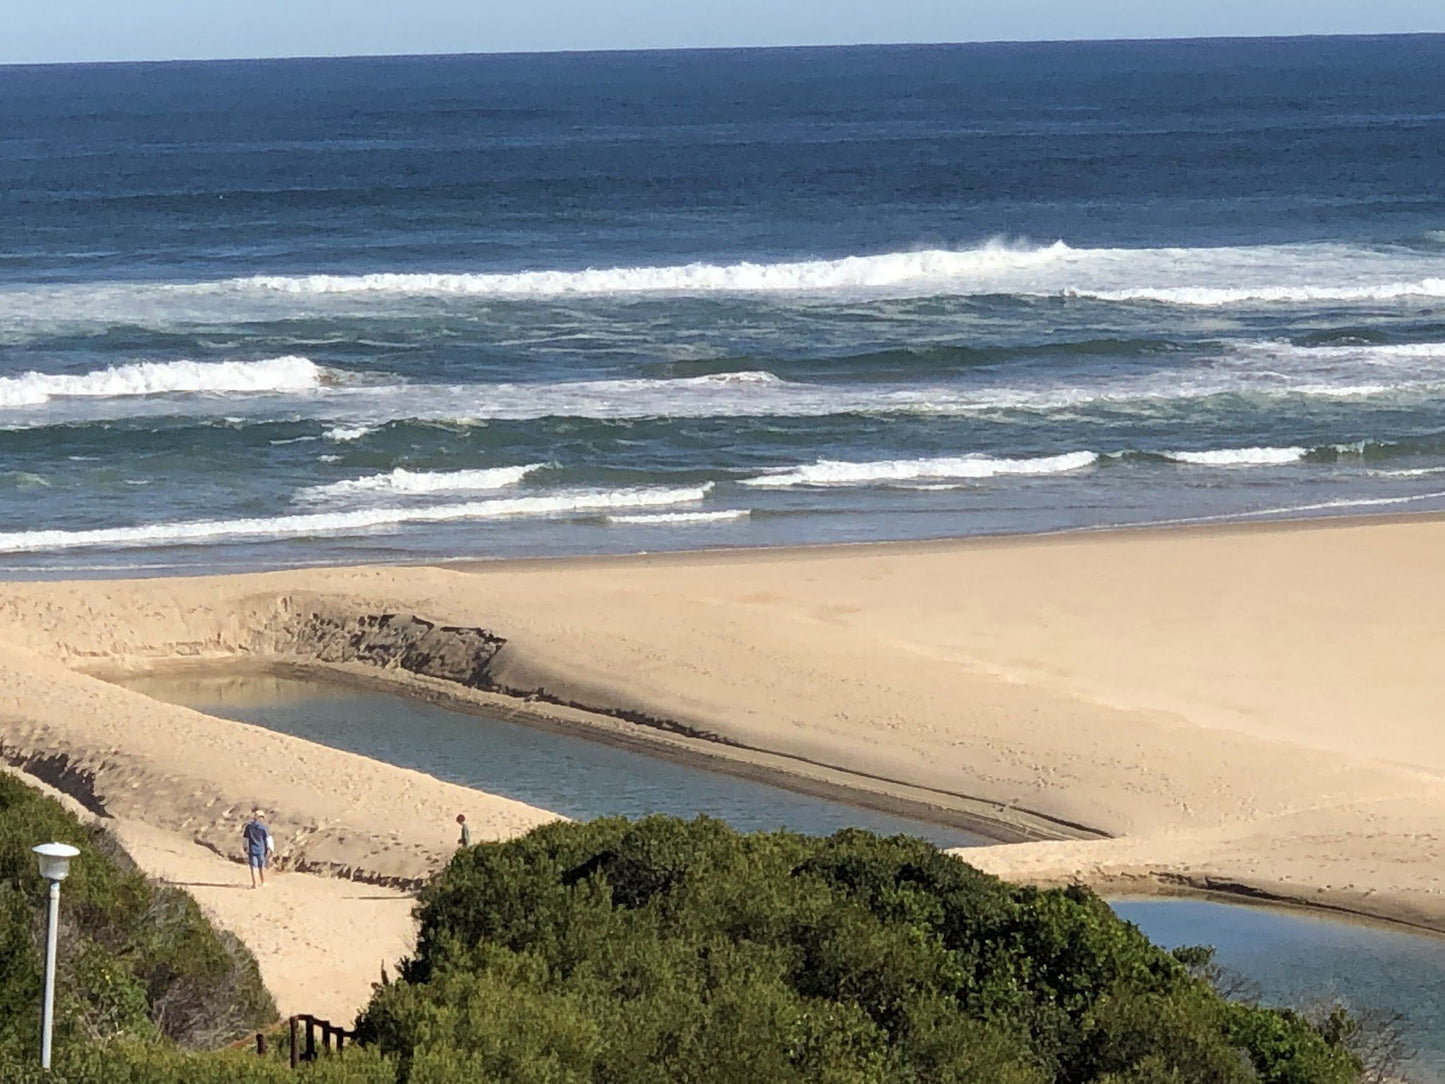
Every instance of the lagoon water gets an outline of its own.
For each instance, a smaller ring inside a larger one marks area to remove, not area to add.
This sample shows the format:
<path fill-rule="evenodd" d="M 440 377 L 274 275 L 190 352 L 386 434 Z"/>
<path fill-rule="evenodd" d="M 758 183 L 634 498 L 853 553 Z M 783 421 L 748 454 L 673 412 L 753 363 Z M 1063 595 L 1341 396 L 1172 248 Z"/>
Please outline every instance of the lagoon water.
<path fill-rule="evenodd" d="M 948 827 L 799 794 L 778 787 L 690 767 L 589 740 L 377 693 L 362 693 L 325 683 L 267 676 L 207 674 L 150 675 L 126 680 L 125 685 L 155 698 L 272 729 L 525 801 L 576 818 L 663 813 L 684 817 L 706 814 L 724 819 L 740 830 L 790 829 L 819 835 L 856 825 L 882 834 L 916 834 L 943 846 L 967 846 L 988 841 Z M 1418 1052 L 1409 1069 L 1420 1084 L 1445 1083 L 1445 939 L 1286 911 L 1184 899 L 1117 900 L 1114 909 L 1163 946 L 1211 944 L 1220 965 L 1254 983 L 1266 1003 L 1297 1006 L 1336 998 L 1354 1008 L 1403 1014 L 1405 1037 Z"/>
<path fill-rule="evenodd" d="M 718 817 L 745 831 L 785 828 L 812 834 L 828 834 L 854 825 L 884 834 L 912 834 L 949 848 L 989 842 L 968 832 L 935 823 L 862 808 L 622 749 L 616 746 L 483 715 L 465 714 L 386 694 L 361 692 L 322 683 L 268 676 L 166 675 L 128 679 L 125 685 L 155 698 L 265 727 L 425 773 L 444 780 L 513 798 L 578 820 L 617 814 L 634 818 L 657 812 L 688 818 L 701 814 Z"/>
<path fill-rule="evenodd" d="M 1445 377 L 1445 115 L 1439 95 L 1445 37 L 1098 43 L 198 63 L 0 68 L 0 575 L 54 575 L 920 537 L 1170 520 L 1445 509 Z"/>
<path fill-rule="evenodd" d="M 1445 1081 L 1445 938 L 1328 919 L 1300 912 L 1190 900 L 1153 900 L 1114 901 L 1114 910 L 1137 925 L 1156 943 L 1169 947 L 1204 944 L 1215 947 L 1215 961 L 1232 974 L 1248 979 L 1265 1003 L 1298 1006 L 1338 1000 L 1358 1012 L 1400 1013 L 1402 1032 L 1415 1055 L 1409 1067 L 1411 1079 L 1430 1084 Z"/>

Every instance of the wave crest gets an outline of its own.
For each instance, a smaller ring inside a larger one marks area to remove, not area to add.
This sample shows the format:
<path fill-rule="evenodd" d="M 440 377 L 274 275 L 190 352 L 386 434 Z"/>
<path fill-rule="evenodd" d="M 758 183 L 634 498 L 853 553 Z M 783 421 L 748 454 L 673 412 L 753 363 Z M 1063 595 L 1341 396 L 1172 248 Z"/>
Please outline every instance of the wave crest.
<path fill-rule="evenodd" d="M 1008 475 L 1043 475 L 1078 470 L 1092 465 L 1099 458 L 1095 452 L 1082 451 L 1052 456 L 1029 458 L 995 458 L 979 455 L 940 458 L 860 462 L 824 460 L 771 474 L 740 480 L 743 485 L 765 488 L 848 486 L 924 480 L 979 480 Z"/>
<path fill-rule="evenodd" d="M 1197 451 L 1169 451 L 1161 453 L 1167 458 L 1184 464 L 1222 467 L 1283 465 L 1301 460 L 1309 453 L 1309 448 L 1297 447 L 1254 447 Z"/>
<path fill-rule="evenodd" d="M 345 443 L 359 440 L 376 431 L 377 427 L 373 426 L 359 425 L 361 426 L 335 426 L 327 430 L 322 434 L 324 439 L 337 443 Z"/>
<path fill-rule="evenodd" d="M 697 525 L 730 522 L 750 518 L 751 509 L 728 509 L 711 511 L 614 514 L 606 516 L 607 522 L 617 525 Z"/>
<path fill-rule="evenodd" d="M 243 292 L 257 297 L 297 295 L 483 297 L 526 301 L 561 297 L 651 294 L 990 296 L 1085 298 L 1109 302 L 1154 302 L 1185 306 L 1388 302 L 1414 297 L 1445 297 L 1440 253 L 1432 250 L 1326 242 L 1182 248 L 1075 248 L 1062 241 L 1037 247 L 994 240 L 972 248 L 900 251 L 826 259 L 721 264 L 700 261 L 681 265 L 492 272 L 266 275 L 170 287 L 189 293 Z"/>
<path fill-rule="evenodd" d="M 201 545 L 235 541 L 265 541 L 303 537 L 345 535 L 412 524 L 545 516 L 686 504 L 705 499 L 711 484 L 686 488 L 643 488 L 614 491 L 572 491 L 543 496 L 521 497 L 410 508 L 373 508 L 344 512 L 302 514 L 273 517 L 146 524 L 140 526 L 83 530 L 44 530 L 0 533 L 0 553 L 55 551 L 99 547 L 119 548 L 178 545 Z"/>
<path fill-rule="evenodd" d="M 259 394 L 308 391 L 322 386 L 322 369 L 304 356 L 285 356 L 255 361 L 198 362 L 189 360 L 129 363 L 81 374 L 48 374 L 32 371 L 17 376 L 0 378 L 0 408 L 42 405 L 56 398 L 114 398 L 180 393 L 212 394 L 223 393 Z"/>
<path fill-rule="evenodd" d="M 1409 282 L 1386 282 L 1362 286 L 1324 284 L 1292 286 L 1262 284 L 1258 286 L 1238 288 L 1201 286 L 1145 287 L 1116 290 L 1069 289 L 1065 291 L 1066 296 L 1123 302 L 1143 301 L 1192 307 L 1220 307 L 1250 303 L 1284 304 L 1385 302 L 1413 298 L 1445 298 L 1445 278 L 1432 277 Z"/>
<path fill-rule="evenodd" d="M 254 276 L 230 280 L 223 285 L 243 289 L 306 295 L 349 294 L 400 294 L 486 296 L 520 298 L 641 293 L 808 293 L 820 291 L 888 288 L 923 281 L 939 281 L 1032 269 L 1052 263 L 1077 251 L 1061 241 L 1042 247 L 1024 247 L 997 240 L 966 250 L 928 250 L 792 262 L 715 264 L 697 262 L 684 265 L 522 271 L 514 273 L 379 273 L 359 275 Z"/>
<path fill-rule="evenodd" d="M 314 503 L 361 496 L 388 495 L 403 496 L 466 492 L 483 492 L 505 488 L 519 483 L 530 474 L 543 468 L 545 463 L 518 466 L 438 472 L 414 471 L 399 467 L 385 473 L 303 488 L 294 494 L 293 500 L 302 503 Z"/>

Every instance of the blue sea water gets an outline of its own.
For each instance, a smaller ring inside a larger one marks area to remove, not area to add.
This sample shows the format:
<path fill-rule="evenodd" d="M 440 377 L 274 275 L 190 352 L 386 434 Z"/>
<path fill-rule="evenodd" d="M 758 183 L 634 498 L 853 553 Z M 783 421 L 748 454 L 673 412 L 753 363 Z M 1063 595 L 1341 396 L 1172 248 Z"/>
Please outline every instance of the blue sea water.
<path fill-rule="evenodd" d="M 1445 509 L 1445 36 L 272 61 L 0 68 L 0 575 L 48 575 L 904 538 L 1151 522 Z"/>

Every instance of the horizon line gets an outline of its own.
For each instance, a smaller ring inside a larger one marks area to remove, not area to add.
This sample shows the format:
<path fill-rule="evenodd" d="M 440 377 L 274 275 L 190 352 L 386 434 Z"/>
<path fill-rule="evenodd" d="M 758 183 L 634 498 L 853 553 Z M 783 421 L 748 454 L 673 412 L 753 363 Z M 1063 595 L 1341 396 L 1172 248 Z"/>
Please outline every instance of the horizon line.
<path fill-rule="evenodd" d="M 19 68 L 232 63 L 251 63 L 277 61 L 452 59 L 470 57 L 515 57 L 625 55 L 786 51 L 819 51 L 876 48 L 947 48 L 1040 45 L 1076 45 L 1177 44 L 1227 42 L 1271 42 L 1342 39 L 1373 40 L 1392 38 L 1445 38 L 1445 30 L 1352 33 L 1240 34 L 1082 38 L 1006 38 L 957 41 L 888 41 L 747 45 L 667 46 L 602 48 L 485 50 L 448 52 L 348 53 L 303 53 L 264 55 L 184 56 L 145 58 L 76 60 L 0 60 L 0 68 Z"/>

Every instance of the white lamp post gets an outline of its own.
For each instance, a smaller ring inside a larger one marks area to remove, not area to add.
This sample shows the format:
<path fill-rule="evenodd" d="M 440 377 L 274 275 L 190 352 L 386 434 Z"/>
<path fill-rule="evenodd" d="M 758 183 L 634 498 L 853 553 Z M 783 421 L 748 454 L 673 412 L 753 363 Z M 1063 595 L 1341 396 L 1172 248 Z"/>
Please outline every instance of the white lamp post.
<path fill-rule="evenodd" d="M 60 882 L 67 877 L 71 860 L 79 855 L 79 849 L 59 842 L 36 846 L 31 849 L 38 857 L 40 875 L 49 881 L 49 904 L 47 950 L 44 977 L 41 1065 L 44 1070 L 50 1069 L 53 1023 L 54 988 L 56 965 Z"/>

